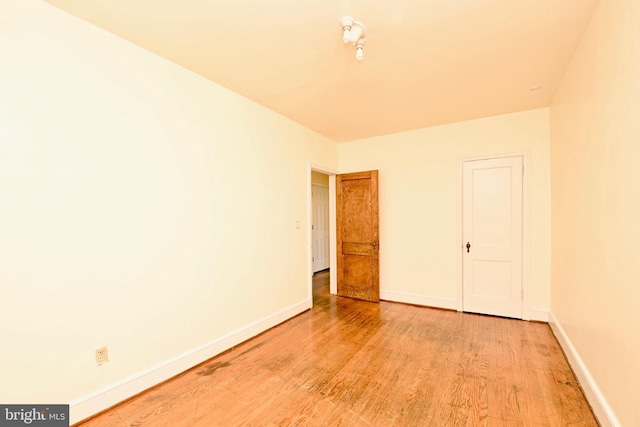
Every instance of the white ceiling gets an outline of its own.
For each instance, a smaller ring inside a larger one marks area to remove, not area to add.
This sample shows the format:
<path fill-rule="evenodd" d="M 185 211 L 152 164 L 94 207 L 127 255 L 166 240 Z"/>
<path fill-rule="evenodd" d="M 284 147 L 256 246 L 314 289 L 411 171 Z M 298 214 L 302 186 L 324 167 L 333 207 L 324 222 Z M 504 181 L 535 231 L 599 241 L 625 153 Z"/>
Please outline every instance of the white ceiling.
<path fill-rule="evenodd" d="M 162 56 L 288 117 L 336 141 L 344 141 L 547 106 L 582 36 L 598 0 L 216 0 L 44 0 Z M 340 18 L 348 14 L 365 24 L 368 32 L 363 61 L 355 61 L 355 47 L 343 44 Z M 541 86 L 542 90 L 530 91 L 532 86 Z"/>

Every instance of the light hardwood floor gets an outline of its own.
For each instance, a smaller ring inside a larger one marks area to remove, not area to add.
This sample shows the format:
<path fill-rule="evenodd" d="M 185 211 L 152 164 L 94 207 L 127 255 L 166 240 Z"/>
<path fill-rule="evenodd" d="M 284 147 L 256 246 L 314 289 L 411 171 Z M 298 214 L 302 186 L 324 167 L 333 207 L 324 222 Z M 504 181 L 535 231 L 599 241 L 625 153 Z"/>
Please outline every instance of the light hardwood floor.
<path fill-rule="evenodd" d="M 385 302 L 377 304 L 328 295 L 328 273 L 314 275 L 314 308 L 217 357 L 82 424 L 86 426 L 354 426 L 592 426 L 598 425 L 562 352 L 548 325 Z"/>

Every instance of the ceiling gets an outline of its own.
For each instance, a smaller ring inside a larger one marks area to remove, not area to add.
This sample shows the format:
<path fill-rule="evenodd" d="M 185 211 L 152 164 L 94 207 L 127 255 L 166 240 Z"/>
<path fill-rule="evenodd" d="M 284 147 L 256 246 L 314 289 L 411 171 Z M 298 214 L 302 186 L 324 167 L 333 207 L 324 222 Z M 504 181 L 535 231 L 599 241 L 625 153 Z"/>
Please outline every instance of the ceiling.
<path fill-rule="evenodd" d="M 44 0 L 54 5 L 176 63 L 292 119 L 336 141 L 346 141 L 448 123 L 548 106 L 599 0 L 224 0 Z M 340 19 L 347 14 L 366 24 L 367 34 L 363 61 L 356 61 L 354 46 L 343 43 Z"/>

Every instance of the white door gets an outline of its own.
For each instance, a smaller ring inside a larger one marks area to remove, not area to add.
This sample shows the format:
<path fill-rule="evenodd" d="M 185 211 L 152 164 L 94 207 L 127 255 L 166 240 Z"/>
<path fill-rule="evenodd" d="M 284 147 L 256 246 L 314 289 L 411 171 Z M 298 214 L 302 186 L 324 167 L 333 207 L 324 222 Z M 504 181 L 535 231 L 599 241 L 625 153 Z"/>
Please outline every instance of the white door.
<path fill-rule="evenodd" d="M 523 157 L 518 156 L 463 162 L 463 311 L 517 318 L 522 318 L 522 269 L 523 179 Z"/>
<path fill-rule="evenodd" d="M 312 205 L 313 219 L 312 217 L 313 273 L 329 268 L 329 190 L 327 187 L 312 185 Z"/>

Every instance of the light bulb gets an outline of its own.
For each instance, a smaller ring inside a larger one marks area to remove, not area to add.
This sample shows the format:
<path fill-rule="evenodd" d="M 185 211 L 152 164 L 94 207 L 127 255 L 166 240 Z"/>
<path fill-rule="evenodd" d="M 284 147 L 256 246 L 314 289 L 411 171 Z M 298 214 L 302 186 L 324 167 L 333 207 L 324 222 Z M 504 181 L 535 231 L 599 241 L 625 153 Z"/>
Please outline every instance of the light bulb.
<path fill-rule="evenodd" d="M 362 60 L 363 58 L 363 47 L 362 45 L 358 45 L 356 48 L 356 59 L 358 60 Z"/>
<path fill-rule="evenodd" d="M 351 28 L 350 26 L 345 26 L 344 29 L 343 41 L 344 43 L 348 43 L 350 40 L 351 30 L 350 32 Z"/>
<path fill-rule="evenodd" d="M 356 23 L 354 23 L 354 24 L 350 29 L 350 38 L 352 42 L 352 43 L 359 44 L 358 42 L 364 37 L 364 31 L 363 27 L 362 27 Z"/>

